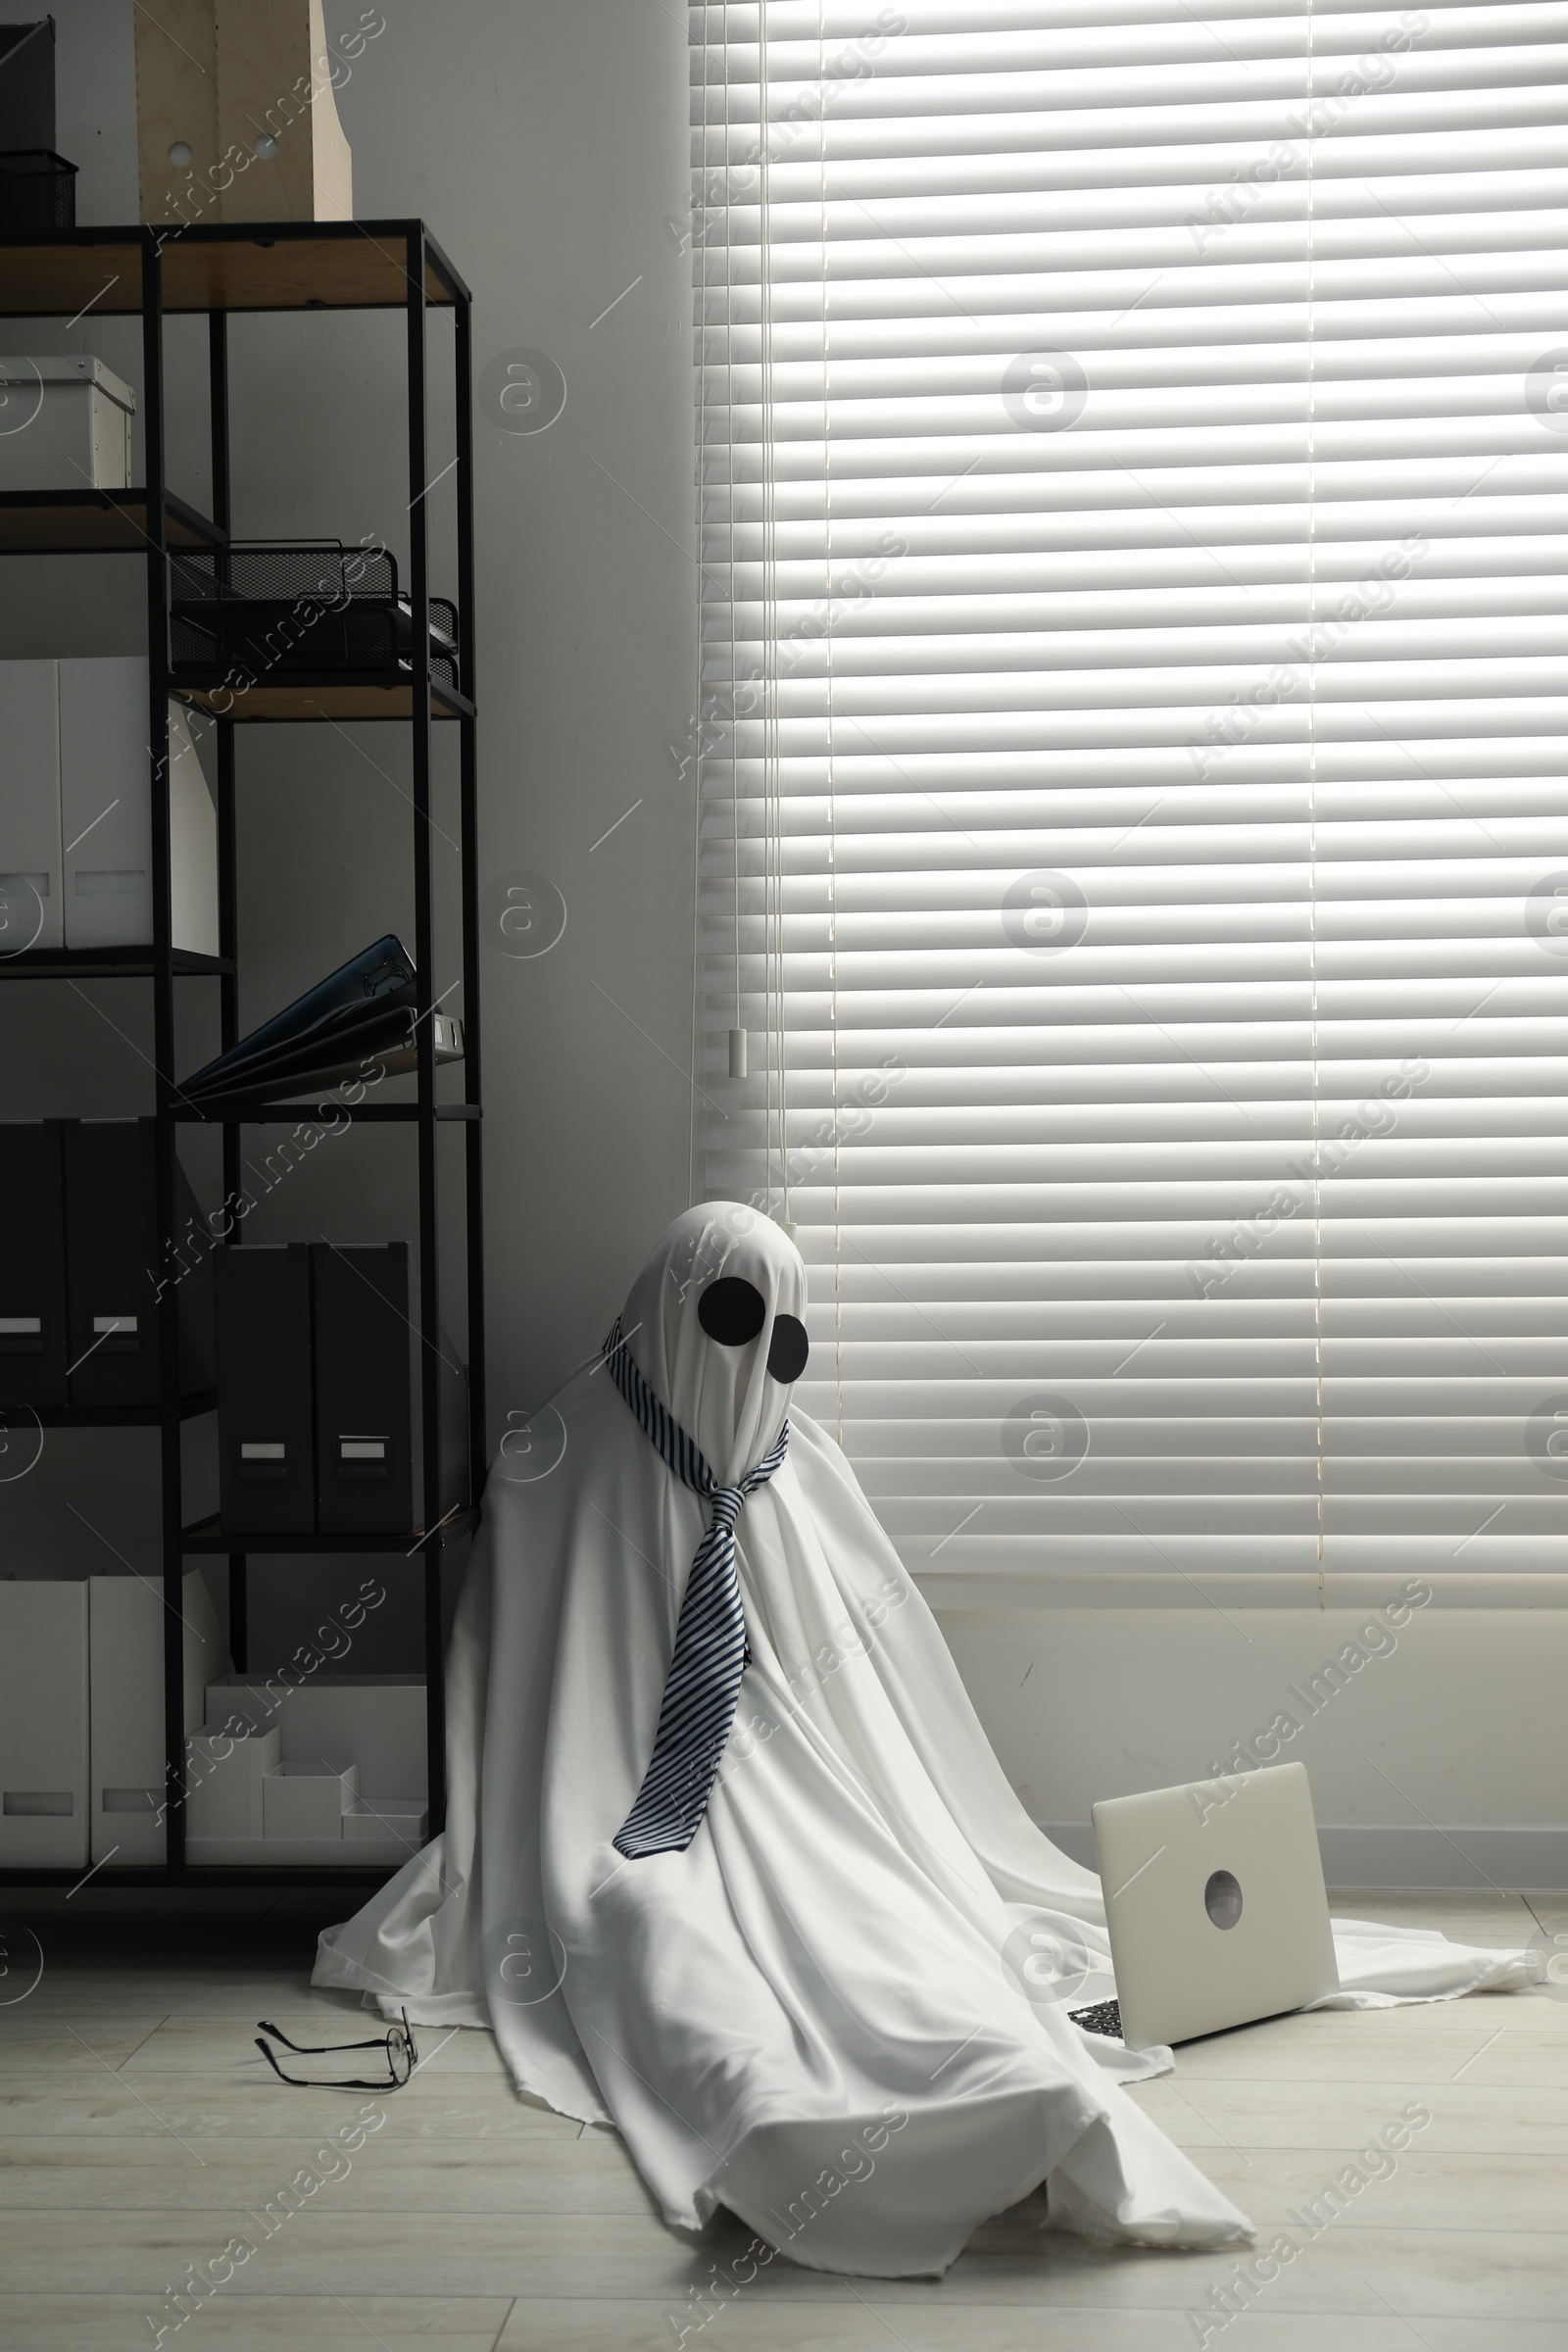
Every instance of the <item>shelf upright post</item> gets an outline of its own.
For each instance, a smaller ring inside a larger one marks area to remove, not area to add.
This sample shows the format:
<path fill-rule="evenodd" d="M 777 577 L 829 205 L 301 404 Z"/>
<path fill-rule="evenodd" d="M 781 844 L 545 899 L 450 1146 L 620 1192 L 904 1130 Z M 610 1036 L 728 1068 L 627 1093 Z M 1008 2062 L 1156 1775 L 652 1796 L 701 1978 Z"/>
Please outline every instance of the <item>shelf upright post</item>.
<path fill-rule="evenodd" d="M 445 1821 L 445 1732 L 441 1543 L 434 1531 L 442 1514 L 440 1469 L 441 1350 L 434 1039 L 434 953 L 431 858 L 432 825 L 432 723 L 429 654 L 426 256 L 423 223 L 410 223 L 406 246 L 413 799 L 417 1047 L 419 1289 L 419 1380 L 424 1539 L 422 1547 L 430 1835 L 437 1836 Z"/>
<path fill-rule="evenodd" d="M 457 467 L 457 574 L 462 662 L 460 682 L 470 705 L 476 705 L 474 635 L 475 590 L 471 298 L 465 292 L 454 304 Z M 469 1388 L 469 1501 L 480 1500 L 486 1470 L 485 1330 L 482 1121 L 475 1116 L 465 1122 L 466 1184 L 465 1232 L 467 1300 L 467 1365 Z M 461 798 L 461 873 L 466 1102 L 476 1109 L 482 1104 L 477 854 L 477 764 L 476 718 L 467 715 L 460 721 Z"/>
<path fill-rule="evenodd" d="M 212 497 L 212 520 L 226 536 L 231 524 L 230 459 L 229 455 L 227 314 L 220 309 L 209 313 L 209 378 Z"/>
<path fill-rule="evenodd" d="M 218 843 L 220 953 L 230 966 L 220 979 L 220 1049 L 226 1052 L 238 1041 L 237 910 L 237 857 L 235 804 L 236 728 L 231 717 L 215 718 L 218 770 Z M 212 519 L 226 539 L 231 526 L 227 314 L 216 309 L 209 314 L 209 387 L 212 493 Z M 228 1554 L 228 1620 L 230 1656 L 237 1672 L 248 1667 L 247 1556 L 241 1552 Z M 233 1207 L 239 1194 L 240 1131 L 237 1122 L 225 1119 L 222 1126 L 222 1188 L 226 1247 L 238 1226 Z"/>
<path fill-rule="evenodd" d="M 146 609 L 152 883 L 156 1200 L 163 1263 L 150 1271 L 156 1287 L 160 1376 L 160 1437 L 164 1600 L 164 1712 L 166 1750 L 166 1867 L 171 1877 L 182 1875 L 184 1855 L 184 1694 L 181 1436 L 179 1378 L 175 1239 L 175 1127 L 172 1116 L 175 1060 L 172 927 L 167 530 L 161 258 L 156 233 L 144 227 L 141 240 L 142 350 L 146 515 Z"/>

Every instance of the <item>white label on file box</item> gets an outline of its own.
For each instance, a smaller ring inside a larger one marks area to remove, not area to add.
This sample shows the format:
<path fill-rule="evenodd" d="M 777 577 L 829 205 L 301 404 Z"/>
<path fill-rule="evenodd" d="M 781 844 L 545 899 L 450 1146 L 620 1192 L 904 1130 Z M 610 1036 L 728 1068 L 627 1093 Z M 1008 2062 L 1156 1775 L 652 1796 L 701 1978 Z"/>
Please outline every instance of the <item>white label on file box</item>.
<path fill-rule="evenodd" d="M 371 1438 L 342 1436 L 339 1441 L 340 1458 L 344 1460 L 370 1461 L 385 1461 L 388 1441 L 382 1437 Z"/>
<path fill-rule="evenodd" d="M 147 877 L 144 869 L 98 869 L 94 870 L 78 870 L 74 879 L 75 894 L 79 897 L 143 896 L 147 895 Z"/>
<path fill-rule="evenodd" d="M 51 944 L 44 936 L 50 912 L 45 902 L 48 894 L 25 888 L 12 890 L 0 886 L 0 955 L 8 959 L 34 947 Z M 17 877 L 21 881 L 25 882 L 27 877 Z"/>
<path fill-rule="evenodd" d="M 41 1317 L 10 1317 L 0 1316 L 0 1337 L 41 1336 Z"/>
<path fill-rule="evenodd" d="M 93 1317 L 92 1328 L 95 1334 L 107 1334 L 121 1332 L 136 1332 L 138 1318 L 134 1315 L 105 1315 Z"/>
<path fill-rule="evenodd" d="M 240 1446 L 240 1456 L 241 1460 L 281 1461 L 286 1458 L 286 1446 L 282 1443 L 261 1442 L 242 1442 Z"/>

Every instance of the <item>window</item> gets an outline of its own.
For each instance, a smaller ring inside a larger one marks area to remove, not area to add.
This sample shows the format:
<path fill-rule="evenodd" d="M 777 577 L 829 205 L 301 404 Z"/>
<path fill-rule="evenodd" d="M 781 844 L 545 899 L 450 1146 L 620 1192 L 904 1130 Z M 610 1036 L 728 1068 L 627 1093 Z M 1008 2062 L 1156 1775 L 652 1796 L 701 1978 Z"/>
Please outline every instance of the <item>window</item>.
<path fill-rule="evenodd" d="M 700 1131 L 706 1191 L 785 1204 L 811 1271 L 813 1354 L 801 1402 L 836 1432 L 913 1571 L 1296 1574 L 1306 1598 L 1339 1572 L 1380 1579 L 1562 1568 L 1568 1520 L 1568 819 L 1563 742 L 1568 436 L 1561 14 L 1514 5 L 1309 8 L 1295 0 L 769 4 L 692 10 L 702 550 Z M 733 1029 L 749 1033 L 749 1076 L 729 1075 Z"/>

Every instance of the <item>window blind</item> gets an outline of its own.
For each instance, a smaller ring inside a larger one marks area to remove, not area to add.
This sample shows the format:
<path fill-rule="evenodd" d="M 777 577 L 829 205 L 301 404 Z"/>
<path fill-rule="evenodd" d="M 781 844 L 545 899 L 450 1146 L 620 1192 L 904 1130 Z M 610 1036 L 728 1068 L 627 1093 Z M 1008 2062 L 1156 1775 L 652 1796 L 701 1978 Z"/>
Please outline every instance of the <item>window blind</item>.
<path fill-rule="evenodd" d="M 691 11 L 703 668 L 691 747 L 700 767 L 699 1095 L 701 1189 L 787 1216 L 810 1267 L 812 1355 L 800 1399 L 839 1437 L 911 1570 L 1467 1573 L 1568 1565 L 1568 805 L 1563 757 L 1568 397 L 1562 13 L 1556 7 L 1156 0 L 772 0 Z"/>

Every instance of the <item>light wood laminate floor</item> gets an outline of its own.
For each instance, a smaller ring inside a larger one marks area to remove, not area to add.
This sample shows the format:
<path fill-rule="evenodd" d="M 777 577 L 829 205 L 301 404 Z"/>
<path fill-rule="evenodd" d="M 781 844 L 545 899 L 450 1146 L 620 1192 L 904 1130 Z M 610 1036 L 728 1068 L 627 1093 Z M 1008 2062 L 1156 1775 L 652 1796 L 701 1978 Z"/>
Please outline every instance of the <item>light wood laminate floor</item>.
<path fill-rule="evenodd" d="M 359 2149 L 326 2156 L 358 2102 L 277 2084 L 252 2044 L 263 2016 L 307 2042 L 375 2030 L 352 1999 L 307 1989 L 316 1927 L 337 1914 L 332 1897 L 240 1893 L 144 1915 L 131 1895 L 86 1887 L 74 1896 L 0 1896 L 41 1938 L 45 1972 L 25 2000 L 0 1998 L 0 2344 L 8 2352 L 109 2352 L 159 2343 L 187 2352 L 1188 2352 L 1200 2343 L 1248 2352 L 1566 2352 L 1568 2336 L 1568 1986 L 1384 2012 L 1298 2016 L 1189 2046 L 1172 2075 L 1132 2094 L 1258 2223 L 1260 2245 L 1289 2229 L 1301 2250 L 1221 2328 L 1209 2298 L 1233 2277 L 1237 2257 L 1101 2250 L 1043 2229 L 1038 2199 L 987 2223 L 940 2283 L 850 2281 L 776 2262 L 723 2299 L 701 2294 L 749 2242 L 723 2216 L 699 2238 L 663 2229 L 617 2138 L 516 2098 L 487 2035 L 421 2032 L 422 2066 Z M 1568 1897 L 1488 1893 L 1337 1897 L 1337 1912 L 1436 1926 L 1473 1942 L 1568 1945 Z M 1320 2226 L 1301 2226 L 1382 2127 L 1409 2105 L 1430 2114 L 1405 2150 Z M 177 2328 L 186 2266 L 221 2268 L 231 2239 L 256 2250 Z"/>

